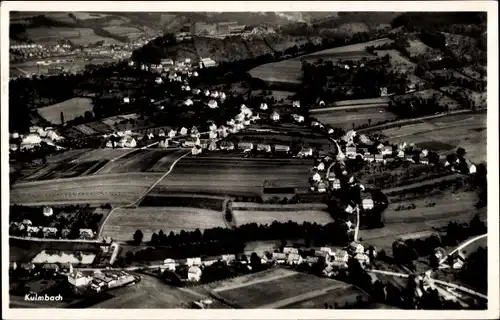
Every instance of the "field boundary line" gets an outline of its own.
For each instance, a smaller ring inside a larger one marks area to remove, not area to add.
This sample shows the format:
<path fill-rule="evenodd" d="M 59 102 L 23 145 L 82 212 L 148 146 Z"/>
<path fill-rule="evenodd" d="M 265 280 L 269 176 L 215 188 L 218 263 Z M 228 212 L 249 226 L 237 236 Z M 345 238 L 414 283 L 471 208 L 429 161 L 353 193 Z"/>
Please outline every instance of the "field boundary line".
<path fill-rule="evenodd" d="M 142 194 L 140 195 L 138 199 L 131 203 L 127 205 L 120 207 L 113 208 L 109 213 L 106 218 L 101 225 L 98 234 L 97 238 L 101 237 L 102 233 L 102 232 L 107 221 L 112 214 L 116 209 L 126 208 L 130 208 L 136 206 L 138 202 L 140 202 L 147 194 L 171 172 L 177 163 L 179 161 L 191 153 L 191 151 L 188 151 L 173 162 L 170 167 L 168 171 L 164 174 L 152 185 Z"/>
<path fill-rule="evenodd" d="M 246 283 L 244 283 L 236 284 L 225 287 L 222 289 L 211 289 L 212 291 L 217 293 L 231 290 L 249 286 L 260 283 L 269 281 L 278 280 L 283 278 L 292 276 L 297 274 L 297 272 L 292 271 L 291 270 L 289 274 L 276 275 L 268 278 L 260 279 L 252 279 L 254 280 Z"/>
<path fill-rule="evenodd" d="M 385 102 L 381 102 L 379 103 L 368 103 L 358 104 L 347 106 L 337 106 L 325 108 L 321 108 L 311 109 L 308 111 L 311 113 L 319 113 L 322 111 L 328 112 L 329 111 L 345 111 L 361 109 L 380 108 L 387 108 L 389 103 Z"/>

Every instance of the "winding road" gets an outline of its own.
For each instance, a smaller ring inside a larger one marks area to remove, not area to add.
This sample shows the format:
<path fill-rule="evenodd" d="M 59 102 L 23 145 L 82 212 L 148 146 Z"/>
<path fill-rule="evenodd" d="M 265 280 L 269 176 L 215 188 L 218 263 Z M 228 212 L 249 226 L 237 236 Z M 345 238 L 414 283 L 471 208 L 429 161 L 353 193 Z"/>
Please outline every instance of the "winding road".
<path fill-rule="evenodd" d="M 98 234 L 98 238 L 102 237 L 102 232 L 105 224 L 109 218 L 116 209 L 123 208 L 129 208 L 137 206 L 150 191 L 154 189 L 163 179 L 171 173 L 177 163 L 183 158 L 192 153 L 190 152 L 192 151 L 188 151 L 173 162 L 170 167 L 168 171 L 166 172 L 142 194 L 140 195 L 138 199 L 127 205 L 113 208 L 101 225 Z"/>

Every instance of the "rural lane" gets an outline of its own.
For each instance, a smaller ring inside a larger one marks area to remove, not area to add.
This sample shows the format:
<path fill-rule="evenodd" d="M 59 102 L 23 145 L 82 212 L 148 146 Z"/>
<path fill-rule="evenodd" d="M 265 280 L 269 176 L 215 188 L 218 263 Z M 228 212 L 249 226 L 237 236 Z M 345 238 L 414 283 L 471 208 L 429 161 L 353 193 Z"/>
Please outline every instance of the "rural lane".
<path fill-rule="evenodd" d="M 183 158 L 190 154 L 191 154 L 191 150 L 190 150 L 184 154 L 174 161 L 171 165 L 168 171 L 163 175 L 154 183 L 142 194 L 140 195 L 138 199 L 131 203 L 125 206 L 113 208 L 102 223 L 99 230 L 98 234 L 98 238 L 102 236 L 102 232 L 106 222 L 115 210 L 121 208 L 128 208 L 136 206 L 142 199 L 162 181 L 167 175 L 171 173 L 176 164 Z"/>
<path fill-rule="evenodd" d="M 487 237 L 488 234 L 482 234 L 484 235 L 480 235 L 468 240 L 461 244 L 456 248 L 454 250 L 447 254 L 447 256 L 449 256 L 455 253 L 455 252 L 463 250 L 466 247 L 473 243 L 486 237 Z M 444 263 L 446 261 L 447 257 L 444 257 L 439 263 L 440 265 Z"/>

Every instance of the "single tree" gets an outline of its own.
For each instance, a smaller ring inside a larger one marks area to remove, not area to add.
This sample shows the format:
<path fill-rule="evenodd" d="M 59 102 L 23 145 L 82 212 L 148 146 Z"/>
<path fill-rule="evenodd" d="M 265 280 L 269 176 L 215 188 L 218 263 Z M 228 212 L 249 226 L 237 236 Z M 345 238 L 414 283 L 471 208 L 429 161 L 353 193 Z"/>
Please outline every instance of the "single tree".
<path fill-rule="evenodd" d="M 136 231 L 133 236 L 134 244 L 138 245 L 142 242 L 143 238 L 143 234 L 141 230 L 136 230 Z"/>

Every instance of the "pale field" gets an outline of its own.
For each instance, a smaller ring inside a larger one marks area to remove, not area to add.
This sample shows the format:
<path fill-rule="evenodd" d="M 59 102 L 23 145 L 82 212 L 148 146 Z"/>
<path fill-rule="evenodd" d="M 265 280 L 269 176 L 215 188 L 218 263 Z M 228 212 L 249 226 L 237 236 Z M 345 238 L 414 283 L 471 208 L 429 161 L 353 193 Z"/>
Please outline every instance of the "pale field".
<path fill-rule="evenodd" d="M 379 39 L 362 43 L 361 43 L 350 45 L 324 50 L 314 53 L 305 56 L 321 55 L 323 54 L 334 53 L 341 53 L 352 52 L 363 51 L 369 46 L 376 46 L 394 42 L 392 40 L 388 38 L 381 38 L 383 39 Z"/>
<path fill-rule="evenodd" d="M 113 211 L 104 225 L 102 235 L 112 237 L 113 239 L 126 241 L 133 239 L 133 235 L 136 230 L 141 230 L 144 235 L 144 241 L 149 241 L 153 233 L 162 230 L 167 234 L 171 231 L 178 233 L 182 230 L 189 231 L 209 229 L 218 227 L 222 228 L 226 227 L 223 220 L 222 212 L 218 211 L 197 208 L 177 207 L 139 207 L 137 208 L 119 208 Z"/>
<path fill-rule="evenodd" d="M 51 28 L 45 27 L 40 27 L 38 28 L 33 28 L 27 29 L 27 34 L 30 39 L 37 43 L 55 43 L 59 40 L 64 39 L 71 40 L 74 44 L 78 45 L 82 45 L 95 42 L 102 40 L 108 43 L 114 44 L 121 43 L 114 39 L 105 37 L 97 36 L 92 29 L 88 28 L 75 28 L 55 27 Z"/>
<path fill-rule="evenodd" d="M 341 25 L 336 28 L 335 27 L 335 32 L 349 34 L 351 35 L 360 32 L 365 32 L 370 31 L 368 27 L 365 23 L 361 23 L 357 22 L 358 23 L 346 23 Z"/>
<path fill-rule="evenodd" d="M 340 127 L 346 130 L 352 129 L 352 124 L 359 126 L 365 124 L 369 124 L 370 120 L 372 125 L 378 122 L 398 118 L 395 114 L 387 110 L 385 104 L 377 108 L 372 108 L 356 110 L 336 111 L 334 110 L 330 111 L 318 112 L 313 114 L 321 123 L 335 127 Z M 358 107 L 363 108 L 363 105 Z"/>
<path fill-rule="evenodd" d="M 382 134 L 387 137 L 391 143 L 396 143 L 404 141 L 408 143 L 414 143 L 436 141 L 455 146 L 456 148 L 461 147 L 465 148 L 467 152 L 467 158 L 473 162 L 479 163 L 487 160 L 486 145 L 487 129 L 486 131 L 487 121 L 486 114 L 466 115 L 453 116 L 451 119 L 441 118 L 426 121 L 421 123 L 387 129 L 382 131 Z M 439 153 L 440 150 L 433 150 Z M 447 153 L 447 150 L 440 153 Z"/>
<path fill-rule="evenodd" d="M 147 191 L 150 186 L 162 177 L 163 173 L 129 173 L 125 175 L 121 174 L 94 175 L 72 178 L 18 183 L 12 186 L 10 190 L 10 203 L 15 204 L 20 204 L 49 203 L 53 202 L 64 203 L 73 203 L 128 204 L 137 200 L 141 195 Z"/>
<path fill-rule="evenodd" d="M 63 112 L 64 118 L 65 121 L 69 121 L 74 119 L 79 116 L 83 117 L 85 112 L 88 111 L 92 112 L 93 108 L 92 100 L 88 98 L 73 98 L 50 106 L 49 106 L 36 109 L 41 116 L 49 122 L 57 125 L 61 124 L 60 112 Z"/>
<path fill-rule="evenodd" d="M 182 155 L 188 152 L 188 150 L 182 149 L 160 150 L 162 149 L 147 149 L 139 151 L 135 151 L 136 153 L 128 155 L 109 163 L 102 168 L 99 173 L 102 174 L 125 173 L 135 172 L 158 171 L 165 172 L 169 170 L 172 163 Z"/>
<path fill-rule="evenodd" d="M 245 210 L 233 210 L 233 219 L 236 224 L 241 225 L 253 223 L 256 223 L 260 225 L 271 224 L 275 221 L 283 223 L 290 221 L 296 222 L 300 224 L 306 222 L 315 222 L 322 225 L 330 223 L 334 221 L 330 214 L 328 212 L 319 210 L 309 210 L 291 209 L 293 210 L 273 211 Z"/>
<path fill-rule="evenodd" d="M 434 49 L 426 45 L 421 41 L 417 39 L 413 40 L 409 40 L 410 47 L 408 49 L 410 56 L 414 56 L 429 54 L 437 54 L 441 51 Z"/>

